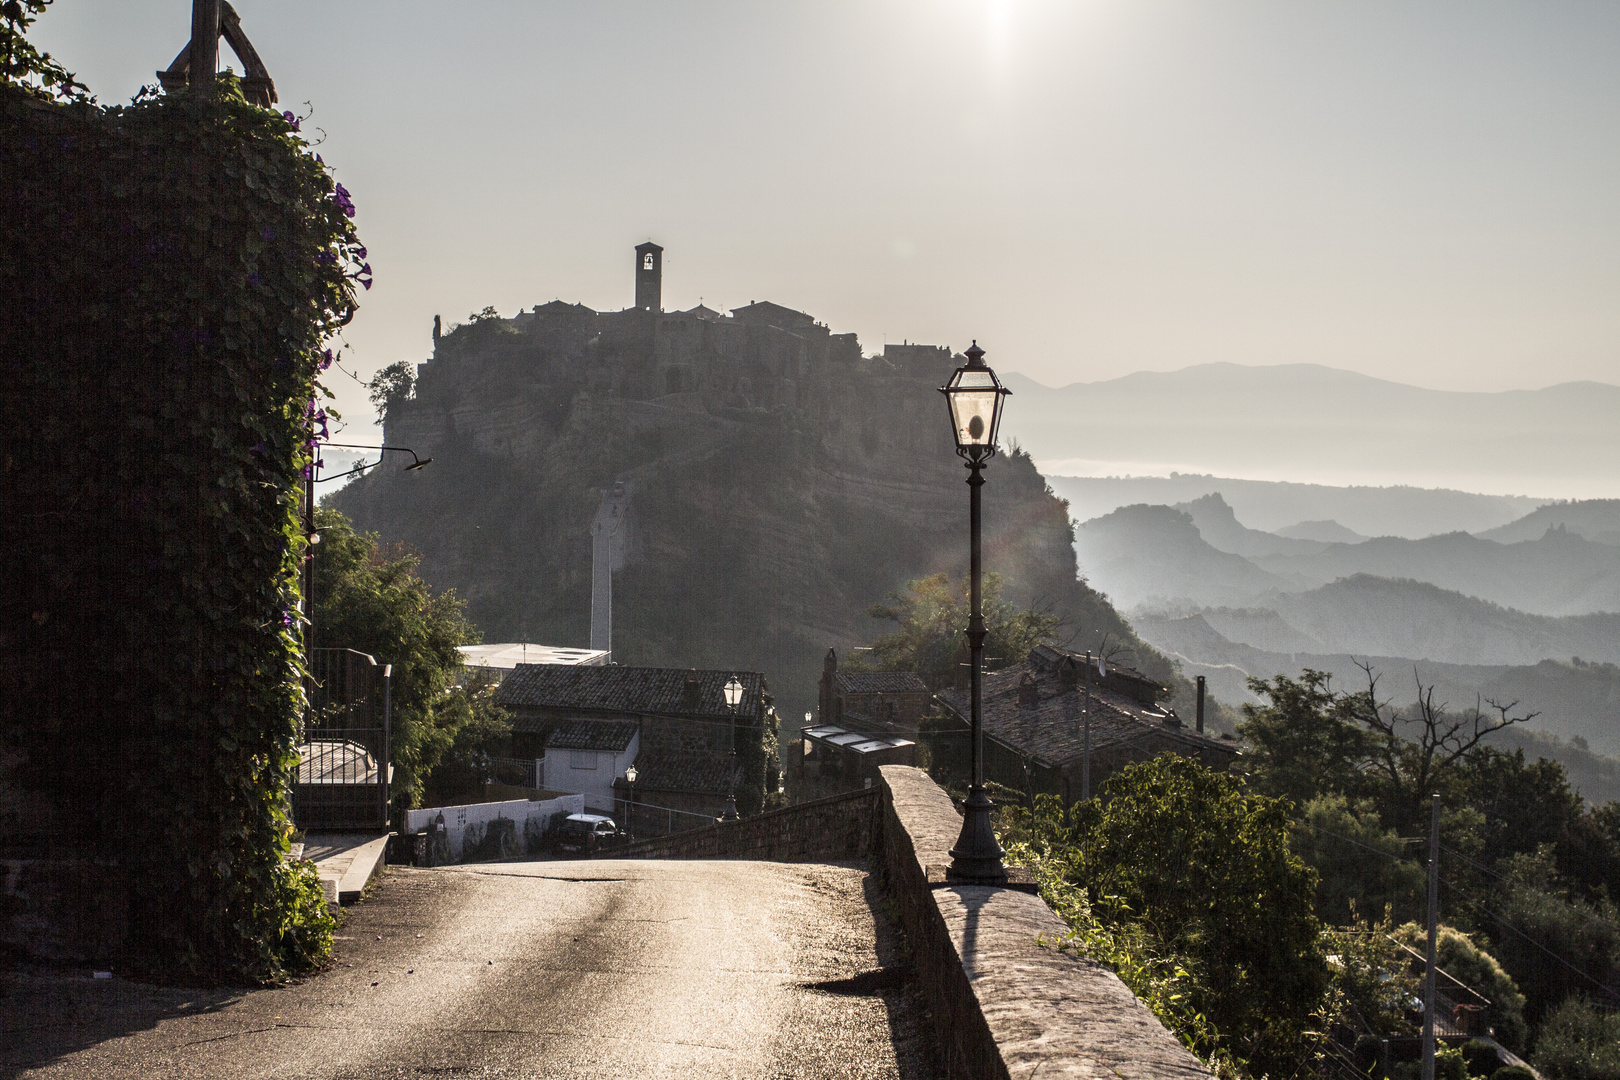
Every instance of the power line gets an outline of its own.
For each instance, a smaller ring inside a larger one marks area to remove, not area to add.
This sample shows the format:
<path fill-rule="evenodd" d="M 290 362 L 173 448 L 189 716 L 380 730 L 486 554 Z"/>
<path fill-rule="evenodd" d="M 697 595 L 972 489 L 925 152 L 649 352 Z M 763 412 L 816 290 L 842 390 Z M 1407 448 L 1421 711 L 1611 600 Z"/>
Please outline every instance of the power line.
<path fill-rule="evenodd" d="M 1496 920 L 1498 924 L 1533 945 L 1551 958 L 1600 989 L 1607 997 L 1620 997 L 1614 988 L 1594 978 L 1583 970 L 1577 967 L 1507 921 L 1506 917 L 1492 910 L 1477 900 L 1470 897 L 1462 888 L 1451 881 L 1442 877 L 1442 881 L 1455 892 L 1459 894 L 1464 903 L 1470 903 Z"/>
<path fill-rule="evenodd" d="M 1529 942 L 1556 961 L 1595 985 L 1608 996 L 1620 998 L 1615 989 L 1597 980 L 1510 923 L 1506 918 L 1472 897 L 1460 886 L 1448 879 L 1442 877 L 1442 881 L 1466 903 L 1470 903 L 1496 920 L 1498 925 Z M 1511 880 L 1442 845 L 1443 850 L 1491 874 L 1508 883 L 1553 900 L 1606 926 L 1614 927 L 1611 923 L 1591 915 L 1563 899 Z M 1295 819 L 1295 823 L 1302 825 L 1397 862 L 1413 862 L 1408 858 L 1394 855 L 1303 820 Z"/>
<path fill-rule="evenodd" d="M 1620 931 L 1619 926 L 1572 902 L 1522 882 L 1509 878 L 1497 871 L 1481 864 L 1461 853 L 1442 845 L 1442 850 L 1483 872 L 1492 876 L 1505 883 L 1548 898 L 1563 904 L 1577 914 L 1608 928 Z"/>

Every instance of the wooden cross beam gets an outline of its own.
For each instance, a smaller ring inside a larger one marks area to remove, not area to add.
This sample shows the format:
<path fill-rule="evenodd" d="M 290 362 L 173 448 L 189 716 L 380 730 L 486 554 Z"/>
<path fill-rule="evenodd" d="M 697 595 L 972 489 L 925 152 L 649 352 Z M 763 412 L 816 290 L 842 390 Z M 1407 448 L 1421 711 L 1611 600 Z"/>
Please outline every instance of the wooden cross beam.
<path fill-rule="evenodd" d="M 212 86 L 218 59 L 218 41 L 222 35 L 244 66 L 244 75 L 240 82 L 244 95 L 251 102 L 268 108 L 278 100 L 272 80 L 261 59 L 242 29 L 240 18 L 228 0 L 193 0 L 192 37 L 167 69 L 157 73 L 161 86 L 170 92 L 189 86 L 200 89 Z"/>

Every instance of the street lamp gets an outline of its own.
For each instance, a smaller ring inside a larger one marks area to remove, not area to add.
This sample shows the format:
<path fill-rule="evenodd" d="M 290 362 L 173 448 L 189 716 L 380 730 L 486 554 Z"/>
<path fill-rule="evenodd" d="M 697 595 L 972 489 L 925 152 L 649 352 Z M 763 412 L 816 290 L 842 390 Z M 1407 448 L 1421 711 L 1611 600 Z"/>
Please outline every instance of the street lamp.
<path fill-rule="evenodd" d="M 732 715 L 730 760 L 731 764 L 731 784 L 725 809 L 720 818 L 724 821 L 734 821 L 739 819 L 735 798 L 738 769 L 736 745 L 736 711 L 743 698 L 744 688 L 734 673 L 723 687 L 724 699 Z"/>
<path fill-rule="evenodd" d="M 634 788 L 638 775 L 638 771 L 635 765 L 631 764 L 626 770 L 625 777 L 629 786 L 629 804 L 627 812 L 627 836 L 628 842 L 634 842 L 633 823 L 635 801 Z"/>
<path fill-rule="evenodd" d="M 322 441 L 321 446 L 379 450 L 378 462 L 365 462 L 337 476 L 316 478 L 317 467 L 312 463 L 307 472 L 304 515 L 307 540 L 312 547 L 303 560 L 302 591 L 305 618 L 304 637 L 306 664 L 311 672 L 315 672 L 315 619 L 313 588 L 314 546 L 322 541 L 315 524 L 315 484 L 359 473 L 380 464 L 386 451 L 406 452 L 412 456 L 413 464 L 404 467 L 404 471 L 419 470 L 432 462 L 432 458 L 422 459 L 411 448 L 368 444 L 340 444 Z"/>
<path fill-rule="evenodd" d="M 991 823 L 991 802 L 984 790 L 981 713 L 983 642 L 987 634 L 981 608 L 981 494 L 983 466 L 994 454 L 1004 398 L 1010 392 L 983 361 L 984 353 L 975 342 L 965 354 L 969 363 L 957 369 L 948 385 L 940 388 L 947 400 L 957 452 L 966 462 L 970 492 L 970 620 L 966 632 L 970 648 L 971 734 L 971 785 L 961 830 L 947 875 L 948 880 L 961 883 L 999 885 L 1007 883 L 1007 874 Z"/>

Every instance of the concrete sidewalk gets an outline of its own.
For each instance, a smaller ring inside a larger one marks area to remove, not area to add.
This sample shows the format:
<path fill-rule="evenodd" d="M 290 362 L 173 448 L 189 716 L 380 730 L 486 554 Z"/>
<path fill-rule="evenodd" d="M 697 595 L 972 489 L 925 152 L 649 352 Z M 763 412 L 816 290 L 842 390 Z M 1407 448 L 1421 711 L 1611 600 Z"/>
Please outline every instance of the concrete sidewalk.
<path fill-rule="evenodd" d="M 308 833 L 304 841 L 302 857 L 314 861 L 329 905 L 350 904 L 358 898 L 365 887 L 386 863 L 386 850 L 390 833 Z"/>

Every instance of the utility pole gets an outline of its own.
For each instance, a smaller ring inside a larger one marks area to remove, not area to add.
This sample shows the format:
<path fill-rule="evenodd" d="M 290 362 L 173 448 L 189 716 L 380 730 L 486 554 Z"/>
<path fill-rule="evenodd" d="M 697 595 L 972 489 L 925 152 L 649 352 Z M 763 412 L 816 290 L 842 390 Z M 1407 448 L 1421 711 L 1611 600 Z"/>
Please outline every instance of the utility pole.
<path fill-rule="evenodd" d="M 1091 692 L 1088 682 L 1085 688 L 1085 703 L 1083 707 L 1083 720 L 1084 732 L 1082 786 L 1082 801 L 1089 801 L 1091 796 Z"/>
<path fill-rule="evenodd" d="M 1427 941 L 1424 992 L 1424 1016 L 1422 1038 L 1422 1080 L 1435 1080 L 1435 1024 L 1439 848 L 1440 794 L 1432 794 L 1431 799 L 1431 825 L 1429 855 L 1427 906 Z"/>

